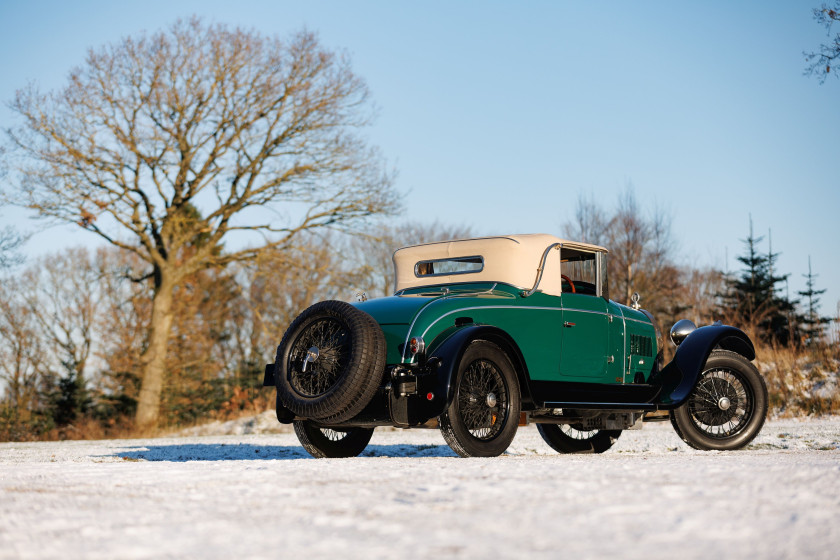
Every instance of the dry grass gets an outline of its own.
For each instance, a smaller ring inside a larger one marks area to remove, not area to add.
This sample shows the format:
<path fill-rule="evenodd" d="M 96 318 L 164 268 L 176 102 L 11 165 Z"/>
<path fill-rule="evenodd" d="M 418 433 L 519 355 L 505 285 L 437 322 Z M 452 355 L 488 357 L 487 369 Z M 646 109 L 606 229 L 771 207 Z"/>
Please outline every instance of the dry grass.
<path fill-rule="evenodd" d="M 771 414 L 784 417 L 808 415 L 840 414 L 840 350 L 834 345 L 828 345 L 816 348 L 799 349 L 774 346 L 761 346 L 757 348 L 757 366 L 766 379 L 770 400 Z"/>

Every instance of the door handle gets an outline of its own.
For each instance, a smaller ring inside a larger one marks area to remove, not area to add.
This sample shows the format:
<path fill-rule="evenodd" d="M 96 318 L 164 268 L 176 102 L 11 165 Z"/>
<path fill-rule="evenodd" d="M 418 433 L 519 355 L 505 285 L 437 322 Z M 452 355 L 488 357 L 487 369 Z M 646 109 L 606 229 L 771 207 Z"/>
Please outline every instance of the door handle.
<path fill-rule="evenodd" d="M 563 326 L 568 328 L 576 326 L 576 323 L 572 322 L 564 322 L 564 324 Z"/>

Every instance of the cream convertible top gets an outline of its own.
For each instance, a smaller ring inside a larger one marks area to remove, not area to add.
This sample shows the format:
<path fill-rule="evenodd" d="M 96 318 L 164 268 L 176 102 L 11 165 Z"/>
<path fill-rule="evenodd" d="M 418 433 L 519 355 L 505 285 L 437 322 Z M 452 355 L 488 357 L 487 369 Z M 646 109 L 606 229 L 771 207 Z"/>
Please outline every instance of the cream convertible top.
<path fill-rule="evenodd" d="M 533 288 L 543 254 L 551 244 L 560 243 L 562 247 L 592 252 L 607 252 L 603 247 L 561 239 L 547 234 L 525 234 L 438 242 L 401 248 L 395 251 L 393 258 L 395 269 L 395 291 L 414 287 L 461 282 L 486 281 L 507 283 L 527 290 Z M 474 265 L 477 271 L 423 276 L 418 275 L 419 263 L 426 261 L 434 261 L 481 256 L 484 266 Z M 553 295 L 561 295 L 560 259 L 548 257 L 538 291 Z"/>

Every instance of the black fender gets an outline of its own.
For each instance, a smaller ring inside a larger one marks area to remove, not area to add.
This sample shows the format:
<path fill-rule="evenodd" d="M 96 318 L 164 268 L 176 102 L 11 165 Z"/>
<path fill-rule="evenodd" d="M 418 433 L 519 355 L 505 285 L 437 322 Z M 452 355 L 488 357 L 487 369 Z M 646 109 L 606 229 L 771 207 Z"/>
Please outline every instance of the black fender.
<path fill-rule="evenodd" d="M 718 347 L 738 353 L 751 361 L 755 359 L 755 350 L 752 342 L 744 332 L 732 326 L 715 324 L 698 328 L 686 337 L 678 347 L 673 360 L 661 369 L 650 382 L 656 384 L 661 384 L 662 388 L 655 402 L 660 409 L 674 409 L 683 404 L 693 389 L 711 352 Z"/>
<path fill-rule="evenodd" d="M 518 346 L 508 334 L 500 328 L 489 325 L 469 325 L 454 331 L 431 352 L 426 363 L 435 368 L 434 399 L 424 403 L 422 415 L 430 419 L 442 415 L 453 401 L 455 394 L 454 387 L 459 363 L 468 345 L 475 340 L 486 340 L 495 344 L 503 350 L 511 361 L 519 381 L 522 405 L 532 402 L 528 380 L 528 374 L 524 359 Z"/>

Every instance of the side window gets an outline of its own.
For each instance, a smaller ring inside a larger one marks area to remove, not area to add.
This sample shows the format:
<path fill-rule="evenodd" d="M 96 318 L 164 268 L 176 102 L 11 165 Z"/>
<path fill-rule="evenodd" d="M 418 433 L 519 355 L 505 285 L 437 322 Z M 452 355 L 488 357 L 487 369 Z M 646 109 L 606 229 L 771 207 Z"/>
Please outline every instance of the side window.
<path fill-rule="evenodd" d="M 477 273 L 483 270 L 484 260 L 482 256 L 472 256 L 468 257 L 455 257 L 451 258 L 422 261 L 416 263 L 414 272 L 416 277 L 438 276 Z"/>
<path fill-rule="evenodd" d="M 598 254 L 571 249 L 561 248 L 561 264 L 562 292 L 571 293 L 598 296 L 598 271 L 599 265 Z"/>

